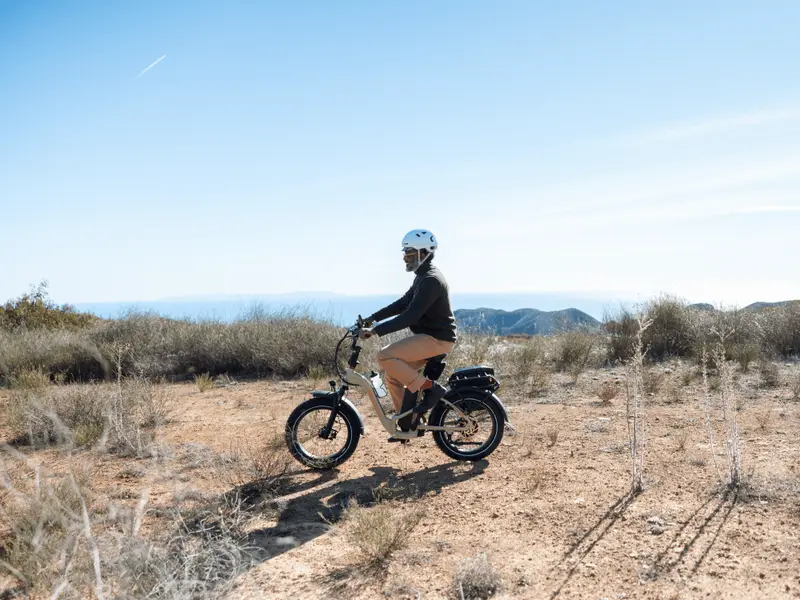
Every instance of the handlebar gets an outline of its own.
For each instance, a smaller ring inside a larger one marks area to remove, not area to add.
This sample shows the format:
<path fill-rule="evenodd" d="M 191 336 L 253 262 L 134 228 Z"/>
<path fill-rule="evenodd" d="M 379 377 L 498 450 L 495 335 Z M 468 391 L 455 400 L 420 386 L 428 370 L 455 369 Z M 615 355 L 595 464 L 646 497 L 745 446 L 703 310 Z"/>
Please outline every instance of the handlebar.
<path fill-rule="evenodd" d="M 348 363 L 351 368 L 356 368 L 362 347 L 359 344 L 359 335 L 363 329 L 371 326 L 373 322 L 362 318 L 361 315 L 358 315 L 356 322 L 353 326 L 349 327 L 343 338 L 339 342 L 336 347 L 334 358 L 335 367 L 338 374 L 343 380 L 344 376 L 339 366 L 338 358 L 342 343 L 348 338 L 352 338 L 351 353 Z"/>

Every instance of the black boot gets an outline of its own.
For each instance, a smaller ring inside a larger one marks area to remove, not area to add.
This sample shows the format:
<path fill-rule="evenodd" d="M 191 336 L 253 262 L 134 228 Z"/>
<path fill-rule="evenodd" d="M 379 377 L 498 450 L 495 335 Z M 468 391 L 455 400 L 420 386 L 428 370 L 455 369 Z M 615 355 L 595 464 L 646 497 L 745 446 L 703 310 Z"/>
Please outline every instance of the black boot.
<path fill-rule="evenodd" d="M 425 391 L 421 403 L 414 408 L 414 414 L 423 414 L 434 407 L 445 395 L 448 390 L 438 383 L 434 382 L 431 388 Z"/>
<path fill-rule="evenodd" d="M 399 415 L 414 408 L 417 400 L 417 393 L 406 389 L 403 398 Z M 413 419 L 414 415 L 413 413 L 398 420 L 398 426 L 403 431 L 411 431 L 416 428 L 416 421 Z"/>

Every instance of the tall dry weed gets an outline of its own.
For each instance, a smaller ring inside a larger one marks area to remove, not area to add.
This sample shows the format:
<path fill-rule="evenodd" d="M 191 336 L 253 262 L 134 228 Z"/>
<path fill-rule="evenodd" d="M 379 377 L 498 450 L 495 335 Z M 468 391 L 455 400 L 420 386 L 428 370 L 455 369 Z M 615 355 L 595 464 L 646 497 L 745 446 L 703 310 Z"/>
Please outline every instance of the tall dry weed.
<path fill-rule="evenodd" d="M 652 325 L 651 321 L 642 315 L 637 315 L 637 322 L 638 326 L 633 351 L 626 368 L 626 409 L 631 460 L 631 491 L 635 494 L 640 493 L 644 488 L 643 481 L 647 435 L 646 434 L 644 374 L 644 349 L 643 334 Z"/>
<path fill-rule="evenodd" d="M 710 385 L 706 366 L 708 361 L 705 351 L 703 357 L 703 379 L 705 423 L 715 469 L 721 481 L 731 488 L 738 488 L 742 482 L 741 447 L 733 379 L 732 367 L 725 357 L 724 334 L 720 334 L 720 340 L 715 344 L 712 356 L 717 369 L 719 378 L 718 401 L 716 401 Z M 721 412 L 722 422 L 722 441 L 727 460 L 727 473 L 724 478 L 717 462 L 715 449 L 716 441 L 712 419 L 712 415 L 717 411 Z"/>

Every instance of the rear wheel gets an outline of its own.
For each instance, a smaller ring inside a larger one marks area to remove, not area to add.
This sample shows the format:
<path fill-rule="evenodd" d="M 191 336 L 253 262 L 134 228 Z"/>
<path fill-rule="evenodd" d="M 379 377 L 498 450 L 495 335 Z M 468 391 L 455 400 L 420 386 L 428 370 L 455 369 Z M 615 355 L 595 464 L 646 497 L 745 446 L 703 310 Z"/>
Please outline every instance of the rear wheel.
<path fill-rule="evenodd" d="M 285 440 L 292 456 L 303 464 L 313 469 L 328 469 L 338 466 L 348 459 L 356 449 L 361 433 L 357 415 L 346 404 L 341 404 L 330 432 L 324 432 L 333 409 L 332 399 L 324 398 L 315 398 L 306 401 L 297 406 L 288 418 L 285 430 Z"/>
<path fill-rule="evenodd" d="M 445 402 L 440 402 L 431 413 L 429 424 L 436 426 L 450 426 L 467 427 L 466 431 L 458 432 L 434 431 L 433 436 L 436 444 L 446 455 L 457 460 L 477 461 L 483 459 L 494 451 L 502 439 L 504 431 L 505 415 L 491 395 L 487 396 L 476 392 L 465 392 L 456 398 L 448 398 L 449 402 L 465 415 L 463 417 Z"/>

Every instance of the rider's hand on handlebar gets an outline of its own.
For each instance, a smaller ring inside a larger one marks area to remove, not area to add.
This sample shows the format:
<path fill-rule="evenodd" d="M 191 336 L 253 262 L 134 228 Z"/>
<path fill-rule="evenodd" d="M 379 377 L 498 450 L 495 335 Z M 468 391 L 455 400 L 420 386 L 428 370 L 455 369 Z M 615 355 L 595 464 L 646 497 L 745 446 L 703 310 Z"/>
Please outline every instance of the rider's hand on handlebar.
<path fill-rule="evenodd" d="M 360 330 L 359 334 L 359 338 L 362 339 L 369 339 L 374 336 L 378 337 L 377 336 L 377 334 L 371 329 L 373 328 L 365 328 Z"/>

